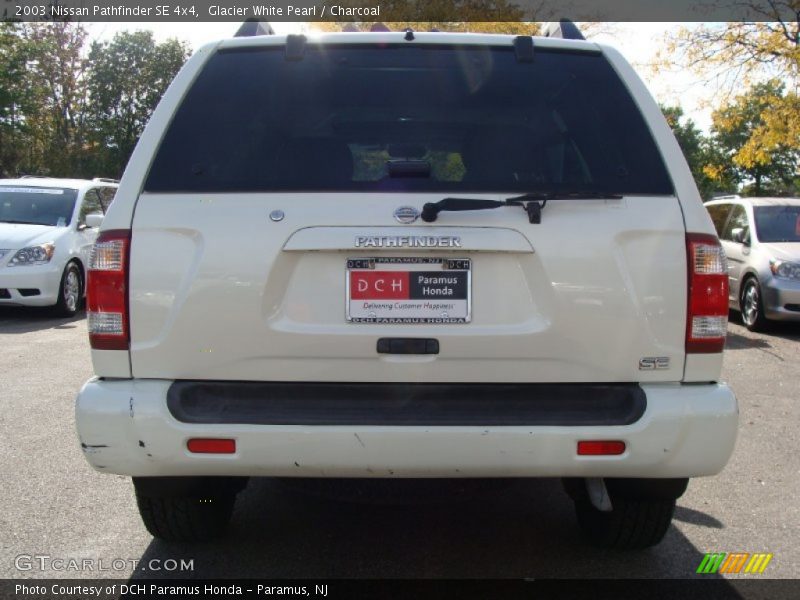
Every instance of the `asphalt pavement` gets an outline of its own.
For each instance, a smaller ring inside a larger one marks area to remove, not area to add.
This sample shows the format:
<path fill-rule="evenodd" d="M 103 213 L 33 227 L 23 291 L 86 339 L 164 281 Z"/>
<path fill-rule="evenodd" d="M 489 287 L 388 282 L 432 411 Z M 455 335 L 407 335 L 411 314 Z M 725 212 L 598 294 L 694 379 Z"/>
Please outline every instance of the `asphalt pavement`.
<path fill-rule="evenodd" d="M 295 482 L 270 479 L 253 480 L 239 498 L 229 536 L 219 542 L 196 545 L 168 544 L 153 540 L 140 523 L 129 478 L 94 472 L 84 460 L 74 430 L 74 397 L 82 384 L 92 373 L 84 318 L 54 319 L 42 311 L 0 307 L 0 431 L 4 447 L 0 475 L 0 577 L 184 577 L 335 578 L 452 578 L 589 577 L 692 578 L 705 552 L 768 552 L 774 555 L 764 576 L 800 578 L 800 462 L 797 458 L 797 429 L 800 419 L 800 325 L 782 325 L 765 334 L 750 333 L 735 319 L 730 325 L 723 377 L 733 388 L 740 402 L 740 433 L 733 459 L 720 476 L 692 480 L 676 511 L 674 524 L 659 547 L 637 552 L 600 552 L 581 541 L 571 504 L 557 480 L 421 481 L 385 480 Z M 72 570 L 70 559 L 91 560 L 92 569 Z M 191 561 L 191 571 L 172 571 L 181 560 Z"/>

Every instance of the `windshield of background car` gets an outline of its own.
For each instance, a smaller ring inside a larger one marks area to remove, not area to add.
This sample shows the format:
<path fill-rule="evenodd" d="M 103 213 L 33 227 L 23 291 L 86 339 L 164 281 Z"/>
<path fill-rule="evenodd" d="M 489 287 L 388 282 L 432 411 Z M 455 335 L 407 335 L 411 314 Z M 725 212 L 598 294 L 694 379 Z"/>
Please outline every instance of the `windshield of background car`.
<path fill-rule="evenodd" d="M 579 190 L 634 194 L 673 194 L 672 184 L 651 133 L 627 89 L 605 57 L 595 52 L 570 52 L 536 48 L 532 62 L 518 62 L 512 47 L 462 46 L 362 45 L 322 46 L 309 43 L 301 60 L 286 60 L 284 47 L 223 49 L 210 58 L 174 116 L 152 164 L 144 189 L 150 192 L 360 191 L 523 192 L 561 190 Z"/>
<path fill-rule="evenodd" d="M 25 186 L 0 186 L 0 222 L 46 225 L 51 226 L 65 226 L 70 224 L 77 195 L 77 189 Z"/>
<path fill-rule="evenodd" d="M 782 206 L 763 206 L 754 208 L 755 223 L 758 240 L 765 243 L 776 242 L 800 242 L 800 205 L 784 205 Z"/>

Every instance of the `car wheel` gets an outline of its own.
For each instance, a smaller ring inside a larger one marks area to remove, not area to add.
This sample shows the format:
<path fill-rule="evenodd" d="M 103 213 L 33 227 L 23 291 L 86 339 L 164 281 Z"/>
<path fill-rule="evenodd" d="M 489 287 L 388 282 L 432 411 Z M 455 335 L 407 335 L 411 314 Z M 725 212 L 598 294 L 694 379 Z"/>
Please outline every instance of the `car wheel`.
<path fill-rule="evenodd" d="M 54 313 L 60 317 L 71 317 L 77 314 L 81 303 L 83 287 L 81 274 L 78 266 L 74 262 L 70 262 L 63 272 L 59 288 L 59 295 L 58 300 L 54 307 Z"/>
<path fill-rule="evenodd" d="M 742 289 L 740 300 L 741 313 L 743 322 L 749 331 L 763 331 L 767 325 L 767 320 L 764 314 L 760 287 L 757 280 L 753 277 L 747 279 Z"/>
<path fill-rule="evenodd" d="M 677 499 L 686 488 L 689 479 L 655 480 L 606 480 L 611 506 L 611 511 L 601 511 L 593 505 L 582 479 L 564 480 L 566 490 L 574 502 L 578 525 L 585 538 L 593 545 L 603 548 L 622 550 L 642 549 L 656 545 L 662 541 L 671 523 Z"/>
<path fill-rule="evenodd" d="M 232 486 L 228 478 L 159 478 L 134 478 L 134 485 L 139 513 L 146 528 L 154 537 L 170 542 L 199 542 L 213 540 L 219 538 L 225 533 L 232 516 L 237 493 L 244 487 L 239 481 Z M 186 484 L 180 483 L 178 488 L 174 486 L 176 480 L 184 479 Z M 214 480 L 221 479 L 222 484 Z"/>
<path fill-rule="evenodd" d="M 676 502 L 672 500 L 640 500 L 618 499 L 613 502 L 613 509 L 609 512 L 598 511 L 588 500 L 579 500 L 575 505 L 579 527 L 589 542 L 598 547 L 623 550 L 642 549 L 656 545 L 661 541 L 670 526 Z"/>
<path fill-rule="evenodd" d="M 143 523 L 152 536 L 170 542 L 196 542 L 213 540 L 222 536 L 227 528 L 231 518 L 235 501 L 235 495 L 231 494 L 216 495 L 205 498 L 179 497 L 148 497 L 137 494 L 137 504 Z"/>

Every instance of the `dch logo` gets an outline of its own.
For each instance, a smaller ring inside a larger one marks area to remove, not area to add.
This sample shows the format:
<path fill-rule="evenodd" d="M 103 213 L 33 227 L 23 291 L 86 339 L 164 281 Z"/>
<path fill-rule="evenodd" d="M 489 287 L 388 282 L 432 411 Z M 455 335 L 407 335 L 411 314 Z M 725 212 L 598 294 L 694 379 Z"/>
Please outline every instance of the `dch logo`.
<path fill-rule="evenodd" d="M 404 299 L 409 297 L 409 272 L 375 271 L 367 272 L 351 272 L 350 290 L 352 299 Z"/>
<path fill-rule="evenodd" d="M 382 293 L 387 291 L 389 287 L 392 293 L 402 292 L 404 283 L 402 278 L 381 279 L 377 279 L 371 282 L 367 279 L 363 278 L 358 278 L 358 292 L 365 292 L 369 291 L 371 286 L 376 293 Z"/>

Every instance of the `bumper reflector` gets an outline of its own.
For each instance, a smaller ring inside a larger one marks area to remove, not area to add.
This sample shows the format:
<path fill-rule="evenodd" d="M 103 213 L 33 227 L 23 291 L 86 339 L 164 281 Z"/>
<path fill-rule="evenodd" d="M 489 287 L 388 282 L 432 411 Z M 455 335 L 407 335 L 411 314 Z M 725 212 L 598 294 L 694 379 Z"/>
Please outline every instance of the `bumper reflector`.
<path fill-rule="evenodd" d="M 197 438 L 192 438 L 187 441 L 187 448 L 190 452 L 195 453 L 224 454 L 232 454 L 236 452 L 236 443 L 234 439 Z"/>
<path fill-rule="evenodd" d="M 625 443 L 620 441 L 579 441 L 577 445 L 577 454 L 583 456 L 618 455 L 624 454 L 626 447 Z"/>

